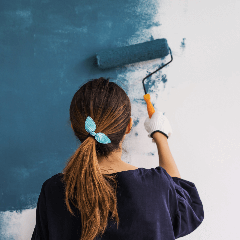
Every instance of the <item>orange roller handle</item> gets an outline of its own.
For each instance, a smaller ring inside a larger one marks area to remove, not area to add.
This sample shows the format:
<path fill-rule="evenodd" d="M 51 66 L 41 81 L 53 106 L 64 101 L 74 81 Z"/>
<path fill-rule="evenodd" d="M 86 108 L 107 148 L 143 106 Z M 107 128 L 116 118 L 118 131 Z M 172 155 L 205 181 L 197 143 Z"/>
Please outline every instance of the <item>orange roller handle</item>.
<path fill-rule="evenodd" d="M 149 118 L 151 118 L 155 111 L 155 110 L 150 100 L 150 94 L 146 94 L 143 96 L 145 101 L 146 101 L 148 114 L 149 116 Z"/>

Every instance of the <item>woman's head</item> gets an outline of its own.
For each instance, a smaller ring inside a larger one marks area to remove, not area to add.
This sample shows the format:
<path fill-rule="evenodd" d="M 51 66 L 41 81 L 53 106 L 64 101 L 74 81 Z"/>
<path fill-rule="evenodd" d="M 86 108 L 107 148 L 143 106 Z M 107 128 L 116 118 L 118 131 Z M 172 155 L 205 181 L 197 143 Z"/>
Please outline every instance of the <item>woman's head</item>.
<path fill-rule="evenodd" d="M 117 151 L 121 148 L 121 144 L 126 133 L 129 133 L 132 124 L 131 119 L 131 106 L 129 98 L 123 89 L 114 83 L 102 78 L 90 80 L 85 84 L 74 94 L 70 107 L 70 120 L 75 135 L 82 143 L 68 161 L 63 171 L 63 181 L 65 184 L 65 200 L 68 210 L 74 215 L 70 207 L 68 199 L 70 199 L 74 205 L 81 213 L 82 231 L 81 236 L 81 240 L 93 240 L 98 234 L 103 234 L 107 226 L 109 213 L 112 212 L 112 219 L 116 218 L 118 227 L 119 221 L 117 209 L 116 184 L 115 176 L 108 175 L 102 173 L 98 164 L 97 157 L 108 157 L 112 152 Z M 95 133 L 102 132 L 111 140 L 111 143 L 103 144 L 98 142 L 92 137 L 88 137 L 88 133 L 85 129 L 85 122 L 88 115 L 92 118 L 96 125 Z M 115 185 L 110 184 L 108 180 L 112 180 Z"/>
<path fill-rule="evenodd" d="M 101 132 L 107 135 L 112 142 L 108 144 L 102 144 L 90 137 L 89 141 L 96 141 L 96 151 L 97 157 L 107 157 L 111 152 L 119 150 L 121 143 L 124 138 L 125 134 L 129 132 L 132 124 L 131 113 L 131 104 L 129 98 L 123 89 L 113 82 L 109 82 L 109 79 L 106 79 L 102 78 L 90 80 L 86 83 L 74 94 L 70 107 L 70 121 L 76 137 L 82 142 L 87 139 L 88 133 L 85 129 L 85 122 L 87 117 L 90 116 L 94 121 L 96 125 L 95 133 Z"/>

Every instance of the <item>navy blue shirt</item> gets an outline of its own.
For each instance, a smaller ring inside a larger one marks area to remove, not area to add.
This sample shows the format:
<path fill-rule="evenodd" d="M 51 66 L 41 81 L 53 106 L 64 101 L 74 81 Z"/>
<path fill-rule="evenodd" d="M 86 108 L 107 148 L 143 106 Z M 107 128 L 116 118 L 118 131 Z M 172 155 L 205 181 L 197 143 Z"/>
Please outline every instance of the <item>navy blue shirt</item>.
<path fill-rule="evenodd" d="M 114 220 L 109 219 L 107 229 L 101 238 L 99 237 L 95 240 L 173 240 L 187 235 L 195 230 L 202 222 L 204 218 L 203 206 L 196 187 L 194 183 L 177 177 L 171 177 L 164 168 L 159 166 L 151 169 L 140 168 L 133 170 L 118 172 L 116 178 L 118 182 L 117 195 L 118 212 L 120 221 L 118 229 Z M 31 240 L 79 240 L 81 235 L 81 217 L 79 212 L 70 201 L 70 205 L 76 217 L 72 216 L 65 204 L 64 184 L 59 180 L 64 176 L 61 172 L 44 181 L 39 197 L 36 210 L 36 223 Z"/>

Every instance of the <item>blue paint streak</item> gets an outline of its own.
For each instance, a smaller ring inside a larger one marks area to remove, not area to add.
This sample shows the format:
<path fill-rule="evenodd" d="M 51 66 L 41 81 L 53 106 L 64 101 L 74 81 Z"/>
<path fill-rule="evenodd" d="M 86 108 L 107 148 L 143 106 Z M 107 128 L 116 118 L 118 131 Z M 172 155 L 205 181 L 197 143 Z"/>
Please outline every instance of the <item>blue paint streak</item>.
<path fill-rule="evenodd" d="M 92 78 L 109 77 L 116 79 L 118 74 L 123 74 L 129 69 L 123 68 L 117 71 L 115 69 L 103 71 L 96 67 L 95 58 L 95 53 L 103 49 L 127 45 L 129 38 L 146 29 L 159 24 L 154 22 L 156 11 L 155 1 L 148 2 L 148 9 L 153 14 L 146 14 L 146 8 L 137 0 L 110 1 L 106 0 L 98 1 L 77 0 L 21 1 L 13 0 L 1 2 L 0 15 L 1 29 L 2 33 L 0 47 L 0 98 L 1 104 L 0 144 L 1 160 L 2 158 L 0 181 L 7 183 L 7 187 L 1 188 L 0 211 L 20 210 L 28 208 L 35 208 L 42 184 L 47 179 L 62 170 L 66 161 L 74 152 L 76 148 L 76 140 L 69 123 L 69 107 L 73 95 L 82 84 Z M 138 120 L 133 124 L 138 125 Z"/>
<path fill-rule="evenodd" d="M 181 43 L 181 48 L 184 49 L 185 49 L 186 45 L 185 40 L 187 39 L 185 38 L 184 37 Z"/>
<path fill-rule="evenodd" d="M 164 84 L 167 82 L 166 74 L 163 74 L 161 80 Z"/>
<path fill-rule="evenodd" d="M 133 121 L 133 127 L 136 127 L 139 123 L 139 118 L 138 118 L 134 120 Z"/>

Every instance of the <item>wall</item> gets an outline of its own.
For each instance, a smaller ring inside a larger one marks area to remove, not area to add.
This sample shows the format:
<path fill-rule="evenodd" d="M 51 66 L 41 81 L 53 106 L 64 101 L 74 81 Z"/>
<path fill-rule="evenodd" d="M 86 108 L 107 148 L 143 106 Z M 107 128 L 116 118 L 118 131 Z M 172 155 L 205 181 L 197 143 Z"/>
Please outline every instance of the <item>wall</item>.
<path fill-rule="evenodd" d="M 193 0 L 111 1 L 104 0 L 100 1 L 52 0 L 38 1 L 11 1 L 1 0 L 0 7 L 0 129 L 1 133 L 0 144 L 1 163 L 0 176 L 0 232 L 1 240 L 10 239 L 30 239 L 35 225 L 36 204 L 43 182 L 63 169 L 65 162 L 73 153 L 78 145 L 71 129 L 69 119 L 69 106 L 74 93 L 83 83 L 93 78 L 108 77 L 124 88 L 131 100 L 132 105 L 133 129 L 124 142 L 123 160 L 135 166 L 149 168 L 158 166 L 157 148 L 147 136 L 143 123 L 148 115 L 143 95 L 142 79 L 159 66 L 159 59 L 130 65 L 121 68 L 101 71 L 94 64 L 94 57 L 96 52 L 103 49 L 130 45 L 165 37 L 173 53 L 173 62 L 146 82 L 154 107 L 166 113 L 174 132 L 168 141 L 182 178 L 195 183 L 204 205 L 205 217 L 203 224 L 196 230 L 184 239 L 234 239 L 238 236 L 236 216 L 238 217 L 236 184 L 239 180 L 239 151 L 240 141 L 238 124 L 240 120 L 237 108 L 240 101 L 239 90 L 239 69 L 238 64 L 240 19 L 239 14 L 240 6 L 239 1 L 197 1 Z"/>

